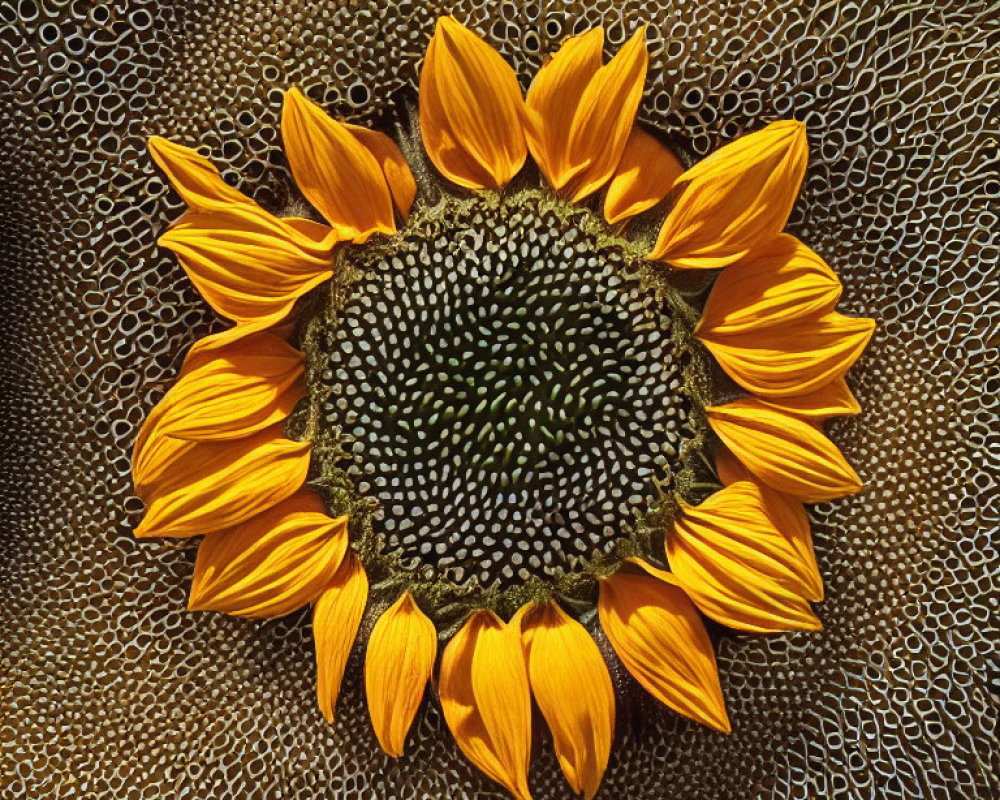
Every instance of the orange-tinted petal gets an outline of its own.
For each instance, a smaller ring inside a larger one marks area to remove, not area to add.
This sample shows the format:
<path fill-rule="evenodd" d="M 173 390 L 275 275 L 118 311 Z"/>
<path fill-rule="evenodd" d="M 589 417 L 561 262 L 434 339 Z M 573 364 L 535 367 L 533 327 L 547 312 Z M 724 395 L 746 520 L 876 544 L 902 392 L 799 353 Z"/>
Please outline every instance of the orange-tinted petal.
<path fill-rule="evenodd" d="M 158 435 L 195 440 L 219 440 L 245 437 L 286 418 L 304 393 L 302 381 L 304 355 L 273 334 L 263 333 L 255 337 L 238 340 L 199 367 L 186 372 L 164 398 L 163 418 L 158 428 Z"/>
<path fill-rule="evenodd" d="M 167 411 L 173 408 L 173 396 L 169 393 L 154 406 L 140 428 L 132 452 L 132 477 L 137 495 L 148 503 L 153 485 L 159 481 L 183 455 L 192 449 L 193 442 L 164 435 L 163 426 L 167 420 Z M 189 373 L 204 367 L 215 359 L 235 359 L 240 352 L 254 352 L 258 347 L 268 349 L 267 339 L 276 338 L 272 333 L 261 330 L 258 322 L 233 328 L 201 338 L 189 350 L 180 371 L 181 380 Z"/>
<path fill-rule="evenodd" d="M 392 200 L 388 184 L 379 160 L 346 126 L 334 120 L 295 87 L 286 92 L 282 113 L 281 128 L 286 156 L 296 182 L 303 194 L 331 225 L 355 242 L 362 242 L 377 232 L 390 234 L 395 232 Z"/>
<path fill-rule="evenodd" d="M 316 242 L 308 237 L 298 228 L 255 207 L 246 206 L 218 212 L 188 212 L 159 239 L 159 244 L 175 252 L 188 275 L 205 300 L 220 314 L 239 323 L 262 321 L 272 324 L 288 313 L 296 299 L 332 275 L 332 253 L 336 239 L 333 233 L 324 241 Z"/>
<path fill-rule="evenodd" d="M 527 647 L 531 690 L 552 734 L 561 768 L 574 793 L 590 799 L 596 794 L 606 768 L 614 731 L 615 705 L 614 693 L 606 665 L 596 644 L 584 627 L 569 616 L 553 601 L 529 612 L 524 621 L 524 637 Z"/>
<path fill-rule="evenodd" d="M 526 98 L 526 120 L 525 131 L 532 156 L 549 183 L 558 190 L 591 163 L 593 154 L 585 154 L 578 158 L 571 158 L 569 144 L 573 121 L 585 89 L 602 65 L 604 33 L 602 28 L 598 27 L 583 34 L 567 39 L 560 48 L 539 70 L 528 91 Z"/>
<path fill-rule="evenodd" d="M 802 568 L 800 574 L 810 591 L 804 595 L 807 600 L 815 602 L 823 599 L 824 590 L 814 551 L 808 514 L 803 504 L 796 498 L 773 489 L 764 483 L 751 472 L 727 449 L 721 447 L 715 456 L 716 471 L 725 486 L 742 481 L 753 483 L 759 491 L 765 512 L 773 525 L 788 541 L 796 551 Z"/>
<path fill-rule="evenodd" d="M 522 94 L 514 71 L 496 51 L 452 17 L 448 16 L 439 19 L 433 36 L 428 46 L 421 71 L 419 92 L 421 133 L 428 156 L 440 172 L 452 182 L 469 189 L 497 189 L 506 184 L 523 166 L 527 153 L 523 125 L 524 110 Z"/>
<path fill-rule="evenodd" d="M 490 610 L 476 611 L 445 648 L 440 666 L 439 691 L 444 717 L 460 749 L 487 776 L 504 786 L 520 800 L 530 799 L 527 778 L 531 736 L 531 717 L 530 694 L 526 662 L 521 641 L 521 622 L 519 614 L 506 625 Z"/>
<path fill-rule="evenodd" d="M 574 201 L 583 199 L 599 189 L 610 180 L 625 148 L 642 94 L 648 62 L 648 54 L 645 41 L 645 26 L 640 26 L 630 39 L 608 63 L 600 68 L 586 86 L 575 112 L 567 146 L 571 163 L 586 162 L 586 167 L 572 177 L 568 185 Z"/>
<path fill-rule="evenodd" d="M 611 225 L 652 208 L 665 198 L 684 169 L 677 156 L 656 138 L 637 127 L 633 127 L 606 194 L 604 204 L 604 216 Z"/>
<path fill-rule="evenodd" d="M 232 326 L 200 338 L 191 345 L 185 358 L 179 377 L 194 368 L 196 364 L 201 365 L 216 357 L 218 350 L 234 345 L 244 339 L 254 336 L 270 334 L 287 341 L 294 329 L 294 323 L 285 311 L 278 314 L 238 323 Z"/>
<path fill-rule="evenodd" d="M 775 399 L 758 398 L 761 404 L 787 413 L 814 424 L 818 424 L 832 417 L 858 414 L 861 409 L 846 383 L 845 379 L 841 377 L 807 394 Z"/>
<path fill-rule="evenodd" d="M 378 619 L 370 635 L 365 662 L 365 684 L 369 711 L 375 733 L 383 749 L 393 758 L 402 755 L 407 734 L 423 697 L 425 687 L 431 675 L 437 650 L 437 636 L 433 623 L 419 608 L 410 593 L 406 593 Z"/>
<path fill-rule="evenodd" d="M 202 211 L 225 210 L 234 206 L 245 205 L 256 207 L 254 202 L 224 181 L 218 170 L 209 160 L 192 149 L 157 136 L 148 139 L 149 151 L 157 165 L 161 168 L 176 191 L 191 209 Z"/>
<path fill-rule="evenodd" d="M 303 490 L 232 529 L 208 534 L 199 546 L 188 610 L 213 610 L 232 615 L 252 617 L 276 617 L 290 613 L 315 600 L 334 575 L 347 549 L 347 517 L 329 518 L 318 496 L 307 490 Z"/>
<path fill-rule="evenodd" d="M 313 610 L 313 633 L 317 672 L 317 698 L 320 709 L 326 720 L 332 723 L 337 699 L 347 661 L 358 631 L 367 601 L 369 584 L 366 573 L 359 559 L 349 550 L 330 582 L 315 602 Z"/>
<path fill-rule="evenodd" d="M 193 448 L 193 442 L 185 439 L 223 439 L 245 437 L 286 417 L 302 393 L 298 378 L 302 370 L 302 355 L 271 333 L 260 331 L 229 341 L 204 344 L 219 335 L 200 340 L 190 350 L 183 364 L 178 382 L 151 411 L 141 427 L 134 446 L 132 459 L 133 479 L 137 494 L 148 503 L 152 487 L 169 474 L 169 482 L 177 478 L 173 465 Z"/>
<path fill-rule="evenodd" d="M 784 228 L 800 187 L 807 163 L 807 145 L 804 125 L 794 121 L 781 121 L 770 124 L 760 131 L 742 137 L 718 150 L 680 176 L 677 182 L 683 189 L 675 205 L 664 221 L 655 246 L 649 257 L 682 268 L 708 269 L 726 266 L 744 257 L 754 248 L 776 237 Z"/>
<path fill-rule="evenodd" d="M 401 217 L 407 219 L 416 194 L 417 187 L 408 163 L 394 140 L 383 133 L 359 126 L 344 123 L 344 127 L 363 145 L 368 149 L 380 165 L 395 205 Z"/>
<path fill-rule="evenodd" d="M 647 570 L 648 574 L 620 571 L 600 581 L 599 612 L 601 624 L 616 652 L 628 670 L 650 694 L 680 714 L 727 733 L 731 730 L 723 699 L 712 645 L 702 621 L 690 599 L 672 576 L 660 570 Z"/>
<path fill-rule="evenodd" d="M 762 632 L 793 630 L 815 630 L 821 627 L 805 597 L 814 595 L 819 576 L 813 572 L 815 564 L 806 564 L 788 538 L 775 527 L 765 509 L 760 490 L 752 482 L 737 482 L 717 492 L 698 506 L 684 506 L 666 540 L 667 557 L 674 575 L 702 612 L 719 622 L 735 629 Z"/>
<path fill-rule="evenodd" d="M 722 441 L 751 472 L 772 488 L 807 502 L 820 502 L 855 493 L 861 489 L 860 479 L 833 443 L 813 426 L 802 420 L 766 406 L 755 400 L 746 398 L 727 404 L 706 409 L 711 427 Z"/>
<path fill-rule="evenodd" d="M 832 311 L 841 295 L 842 287 L 838 278 L 819 256 L 791 235 L 782 234 L 753 250 L 743 259 L 718 277 L 712 289 L 696 331 L 700 335 L 710 338 L 752 333 L 767 327 L 786 324 L 792 320 L 810 318 Z"/>
<path fill-rule="evenodd" d="M 151 484 L 183 452 L 189 449 L 192 443 L 159 435 L 162 422 L 167 410 L 171 407 L 171 400 L 165 396 L 150 412 L 140 429 L 134 445 L 132 458 L 133 476 L 138 495 L 148 502 L 147 494 Z M 200 338 L 188 350 L 179 373 L 178 379 L 218 358 L 232 358 L 236 352 L 252 351 L 270 337 L 278 335 L 278 327 L 265 331 L 255 325 L 243 325 Z"/>
<path fill-rule="evenodd" d="M 245 521 L 285 499 L 301 487 L 309 468 L 310 448 L 309 442 L 296 442 L 283 438 L 280 423 L 246 438 L 219 442 L 192 442 L 169 466 L 169 471 L 159 475 L 150 492 L 145 517 L 135 532 L 136 536 L 166 536 L 185 537 L 225 529 Z"/>
<path fill-rule="evenodd" d="M 730 336 L 703 333 L 698 336 L 729 376 L 738 384 L 755 395 L 776 399 L 811 393 L 843 377 L 864 350 L 874 331 L 875 323 L 873 319 L 848 317 L 835 312 L 831 312 L 818 317 L 799 319 Z"/>

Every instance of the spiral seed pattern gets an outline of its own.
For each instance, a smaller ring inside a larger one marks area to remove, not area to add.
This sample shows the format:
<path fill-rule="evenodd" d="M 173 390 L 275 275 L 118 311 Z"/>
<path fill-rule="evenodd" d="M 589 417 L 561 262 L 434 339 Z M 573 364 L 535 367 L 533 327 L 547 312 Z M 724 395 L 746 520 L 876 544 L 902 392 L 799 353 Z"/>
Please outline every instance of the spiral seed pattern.
<path fill-rule="evenodd" d="M 322 354 L 322 382 L 329 392 L 322 419 L 339 432 L 352 459 L 348 469 L 360 494 L 377 497 L 385 549 L 413 568 L 424 567 L 459 583 L 475 576 L 485 586 L 561 574 L 594 551 L 608 549 L 657 495 L 653 481 L 668 478 L 677 465 L 689 414 L 683 388 L 683 364 L 670 340 L 671 317 L 653 291 L 644 289 L 620 248 L 601 245 L 576 225 L 587 213 L 561 214 L 540 208 L 536 197 L 506 202 L 498 207 L 474 207 L 462 216 L 415 227 L 400 238 L 398 249 L 369 264 L 362 249 L 347 260 L 363 274 L 351 287 Z"/>

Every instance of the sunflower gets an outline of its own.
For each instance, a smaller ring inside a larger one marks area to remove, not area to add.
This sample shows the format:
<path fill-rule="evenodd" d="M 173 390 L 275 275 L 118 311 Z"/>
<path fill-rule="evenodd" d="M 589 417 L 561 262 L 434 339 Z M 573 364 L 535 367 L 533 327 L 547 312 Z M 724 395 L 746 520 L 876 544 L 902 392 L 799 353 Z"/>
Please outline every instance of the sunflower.
<path fill-rule="evenodd" d="M 429 43 L 419 79 L 419 108 L 396 137 L 334 120 L 295 87 L 285 94 L 280 128 L 291 175 L 318 218 L 274 215 L 224 181 L 213 164 L 192 149 L 153 136 L 149 150 L 189 210 L 160 237 L 213 310 L 235 324 L 192 345 L 175 384 L 147 417 L 134 447 L 135 490 L 147 507 L 137 537 L 201 537 L 188 608 L 270 619 L 311 605 L 319 709 L 331 721 L 349 653 L 365 627 L 364 685 L 373 729 L 386 754 L 400 757 L 429 682 L 460 750 L 484 773 L 519 798 L 527 798 L 533 699 L 549 728 L 561 768 L 574 792 L 592 798 L 606 768 L 615 728 L 615 691 L 606 662 L 616 658 L 649 694 L 679 714 L 726 733 L 730 727 L 705 616 L 733 630 L 765 633 L 820 628 L 810 604 L 824 596 L 805 506 L 859 492 L 861 481 L 821 428 L 827 419 L 860 411 L 844 377 L 869 340 L 875 323 L 835 312 L 843 287 L 822 258 L 784 230 L 807 166 L 805 127 L 781 120 L 740 138 L 686 170 L 660 137 L 636 123 L 648 63 L 643 29 L 637 30 L 606 64 L 600 27 L 570 38 L 544 63 L 524 96 L 515 73 L 497 52 L 452 17 L 443 17 Z"/>

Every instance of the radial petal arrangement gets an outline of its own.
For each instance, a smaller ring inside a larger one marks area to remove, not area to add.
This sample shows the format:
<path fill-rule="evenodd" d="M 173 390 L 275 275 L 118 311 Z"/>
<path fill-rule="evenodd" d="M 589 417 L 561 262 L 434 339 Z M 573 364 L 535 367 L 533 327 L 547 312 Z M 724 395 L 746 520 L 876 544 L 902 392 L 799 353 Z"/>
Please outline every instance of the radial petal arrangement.
<path fill-rule="evenodd" d="M 863 482 L 822 427 L 828 419 L 861 412 L 845 377 L 871 339 L 876 322 L 837 312 L 844 286 L 821 256 L 786 230 L 807 169 L 806 125 L 783 119 L 737 138 L 687 169 L 662 134 L 638 123 L 648 62 L 645 27 L 637 27 L 606 61 L 602 28 L 567 37 L 531 79 L 520 75 L 479 35 L 451 16 L 439 18 L 429 39 L 408 134 L 393 135 L 337 120 L 296 86 L 285 92 L 279 131 L 297 194 L 286 216 L 228 184 L 207 157 L 183 145 L 152 136 L 149 153 L 188 209 L 159 236 L 209 306 L 229 324 L 192 345 L 175 384 L 149 413 L 133 446 L 134 489 L 147 508 L 136 537 L 200 537 L 188 609 L 268 620 L 311 607 L 319 716 L 332 723 L 351 652 L 363 654 L 365 696 L 375 736 L 387 756 L 403 759 L 423 704 L 437 703 L 463 757 L 519 800 L 529 799 L 534 708 L 544 724 L 572 793 L 594 798 L 609 763 L 625 672 L 664 707 L 724 735 L 745 721 L 729 717 L 709 631 L 724 626 L 741 635 L 819 631 L 823 585 L 805 504 L 837 500 L 861 490 Z M 443 578 L 449 548 L 484 548 L 498 542 L 506 549 L 498 580 Z M 551 565 L 553 552 L 573 541 L 590 548 Z M 396 540 L 409 542 L 425 562 L 387 552 Z M 682 396 L 676 420 L 661 405 L 669 392 Z M 594 473 L 620 448 L 635 458 Z M 556 535 L 516 541 L 533 524 Z M 386 486 L 407 502 L 378 500 Z M 701 430 L 679 443 L 669 430 Z M 457 497 L 464 512 L 441 516 Z"/>

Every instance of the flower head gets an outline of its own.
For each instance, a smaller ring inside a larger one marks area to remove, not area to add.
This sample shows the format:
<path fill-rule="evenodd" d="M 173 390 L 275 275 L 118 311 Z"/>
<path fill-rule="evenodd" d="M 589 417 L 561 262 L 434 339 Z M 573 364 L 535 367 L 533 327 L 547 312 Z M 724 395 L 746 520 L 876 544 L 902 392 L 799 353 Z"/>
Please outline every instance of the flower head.
<path fill-rule="evenodd" d="M 689 719 L 726 734 L 732 729 L 705 617 L 737 631 L 772 633 L 822 627 L 811 605 L 824 597 L 804 504 L 859 492 L 862 482 L 820 426 L 830 417 L 860 411 L 844 377 L 871 337 L 874 322 L 836 312 L 843 286 L 821 256 L 784 231 L 808 162 L 805 125 L 786 119 L 739 138 L 687 170 L 660 135 L 637 123 L 649 58 L 641 26 L 606 61 L 601 28 L 570 37 L 546 60 L 523 96 L 519 78 L 501 55 L 452 16 L 438 20 L 420 72 L 419 140 L 399 144 L 387 134 L 334 119 L 296 87 L 286 92 L 280 129 L 289 168 L 311 217 L 281 216 L 226 183 L 207 157 L 154 136 L 149 150 L 189 209 L 161 237 L 209 305 L 233 325 L 194 344 L 175 385 L 151 411 L 135 443 L 132 475 L 147 509 L 136 536 L 200 537 L 189 608 L 270 619 L 311 605 L 319 711 L 332 722 L 343 674 L 362 630 L 367 708 L 379 743 L 391 757 L 401 757 L 430 684 L 459 749 L 484 774 L 521 800 L 528 799 L 534 698 L 571 791 L 592 799 L 607 767 L 614 737 L 618 687 L 605 660 L 611 652 L 652 698 Z M 705 301 L 689 301 L 675 282 L 683 270 L 721 270 Z M 698 490 L 705 446 L 715 447 L 716 491 Z M 623 237 L 626 223 L 639 217 L 660 226 L 656 240 Z M 436 172 L 409 169 L 423 151 Z"/>

